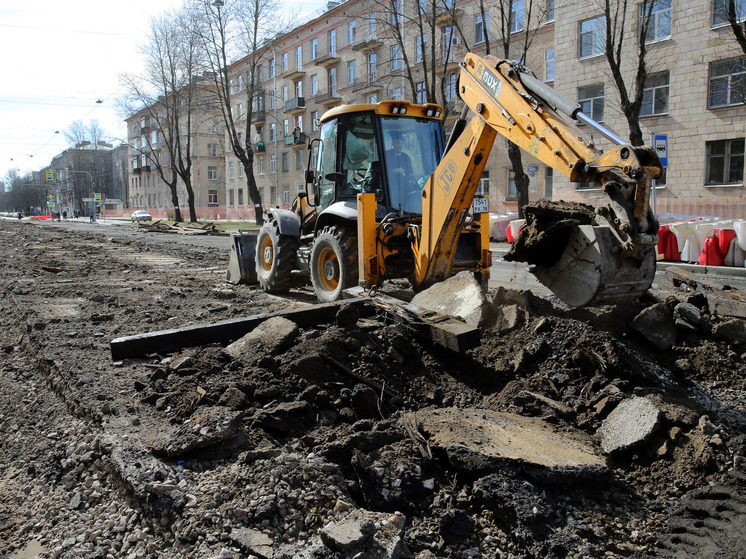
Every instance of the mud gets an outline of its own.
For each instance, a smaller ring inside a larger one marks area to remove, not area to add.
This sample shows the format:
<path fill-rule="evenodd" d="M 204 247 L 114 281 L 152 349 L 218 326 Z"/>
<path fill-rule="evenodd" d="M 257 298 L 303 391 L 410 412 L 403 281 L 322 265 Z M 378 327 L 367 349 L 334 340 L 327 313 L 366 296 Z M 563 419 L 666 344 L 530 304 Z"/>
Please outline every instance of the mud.
<path fill-rule="evenodd" d="M 285 344 L 256 335 L 238 356 L 221 343 L 113 362 L 107 345 L 113 338 L 312 304 L 312 291 L 300 286 L 281 298 L 263 294 L 250 286 L 224 284 L 228 253 L 153 236 L 0 222 L 0 252 L 7 263 L 2 276 L 2 374 L 0 378 L 3 466 L 0 476 L 0 555 L 10 557 L 486 557 L 740 557 L 744 548 L 744 449 L 746 347 L 714 337 L 711 329 L 724 319 L 711 315 L 701 299 L 673 289 L 618 308 L 571 311 L 528 293 L 500 290 L 489 293 L 494 310 L 518 306 L 508 329 L 503 321 L 483 330 L 479 347 L 461 355 L 431 344 L 400 316 L 381 311 L 363 319 L 342 306 L 333 322 L 297 329 Z M 475 419 L 510 414 L 550 426 L 552 433 L 582 442 L 604 466 L 583 470 L 491 457 L 490 440 Z M 643 397 L 660 411 L 654 434 L 620 452 L 602 452 L 600 427 L 621 401 Z M 704 327 L 678 329 L 675 345 L 660 352 L 630 326 L 641 309 L 662 302 L 671 307 L 686 301 L 699 307 Z M 479 432 L 431 430 L 416 415 L 446 408 L 462 409 Z M 408 291 L 395 284 L 390 290 L 400 296 Z"/>

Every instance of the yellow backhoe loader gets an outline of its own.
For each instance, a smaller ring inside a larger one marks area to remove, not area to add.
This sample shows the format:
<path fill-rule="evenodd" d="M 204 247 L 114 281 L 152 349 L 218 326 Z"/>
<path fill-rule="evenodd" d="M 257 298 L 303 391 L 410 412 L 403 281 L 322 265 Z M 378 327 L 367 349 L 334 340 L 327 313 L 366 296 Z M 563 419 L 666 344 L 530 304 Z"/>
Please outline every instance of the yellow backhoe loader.
<path fill-rule="evenodd" d="M 321 117 L 319 138 L 309 143 L 309 168 L 306 172 L 306 192 L 296 197 L 291 210 L 269 209 L 256 241 L 256 276 L 261 287 L 268 292 L 284 292 L 290 288 L 293 269 L 309 273 L 319 302 L 339 300 L 344 289 L 358 284 L 370 288 L 392 278 L 407 278 L 417 290 L 468 269 L 486 286 L 491 264 L 487 199 L 475 195 L 494 141 L 499 134 L 574 181 L 595 182 L 608 194 L 608 205 L 569 216 L 539 208 L 530 213 L 516 258 L 530 263 L 534 274 L 568 304 L 576 306 L 608 303 L 637 297 L 650 287 L 655 270 L 656 220 L 648 205 L 651 180 L 661 175 L 661 164 L 651 147 L 634 147 L 583 114 L 579 106 L 558 95 L 517 62 L 469 54 L 461 64 L 457 93 L 466 105 L 446 142 L 443 131 L 441 106 L 388 100 L 377 104 L 345 105 L 330 110 Z M 602 154 L 565 122 L 560 111 L 617 144 Z"/>

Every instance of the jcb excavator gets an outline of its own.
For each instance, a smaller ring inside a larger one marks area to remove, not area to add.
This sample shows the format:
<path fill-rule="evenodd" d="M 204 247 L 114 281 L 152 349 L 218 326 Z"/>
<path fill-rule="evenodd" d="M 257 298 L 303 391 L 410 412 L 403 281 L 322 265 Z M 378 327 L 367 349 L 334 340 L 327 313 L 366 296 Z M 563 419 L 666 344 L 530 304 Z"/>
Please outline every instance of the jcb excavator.
<path fill-rule="evenodd" d="M 534 266 L 532 272 L 564 302 L 574 306 L 608 303 L 638 297 L 651 285 L 655 269 L 656 220 L 648 205 L 651 180 L 661 175 L 660 161 L 651 147 L 634 147 L 583 114 L 579 106 L 558 95 L 517 62 L 469 54 L 461 64 L 457 93 L 466 104 L 447 141 L 444 137 L 441 106 L 395 101 L 337 107 L 322 115 L 319 138 L 308 145 L 318 160 L 306 172 L 306 191 L 295 199 L 291 210 L 268 209 L 256 242 L 256 272 L 259 285 L 268 292 L 284 292 L 290 288 L 292 270 L 308 271 L 319 302 L 339 300 L 345 288 L 359 284 L 371 289 L 392 278 L 407 278 L 416 291 L 468 269 L 486 286 L 491 264 L 487 200 L 475 195 L 495 138 L 499 134 L 574 181 L 595 182 L 607 193 L 610 203 L 596 209 L 584 223 L 574 224 L 547 266 Z M 603 153 L 577 135 L 557 112 L 561 111 L 611 140 L 617 146 Z M 469 109 L 474 115 L 467 123 Z"/>

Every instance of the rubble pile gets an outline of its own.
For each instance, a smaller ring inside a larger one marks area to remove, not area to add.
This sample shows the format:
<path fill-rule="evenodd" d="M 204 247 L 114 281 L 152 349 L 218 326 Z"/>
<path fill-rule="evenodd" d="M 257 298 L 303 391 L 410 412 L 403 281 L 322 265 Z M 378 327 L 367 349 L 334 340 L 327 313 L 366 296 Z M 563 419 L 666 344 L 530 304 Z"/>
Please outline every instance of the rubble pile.
<path fill-rule="evenodd" d="M 409 314 L 342 303 L 330 322 L 302 326 L 284 316 L 271 318 L 238 340 L 111 362 L 106 343 L 119 336 L 219 318 L 244 316 L 303 304 L 302 290 L 282 301 L 244 286 L 215 289 L 210 252 L 198 249 L 173 252 L 148 243 L 99 242 L 88 276 L 68 284 L 65 270 L 41 296 L 53 316 L 23 307 L 49 273 L 26 261 L 3 281 L 9 316 L 3 318 L 4 383 L 0 390 L 18 406 L 0 409 L 5 420 L 18 429 L 2 443 L 7 455 L 20 465 L 5 472 L 0 504 L 4 552 L 23 551 L 39 557 L 371 558 L 614 557 L 738 557 L 745 540 L 739 528 L 746 520 L 746 412 L 743 320 L 713 313 L 706 298 L 685 290 L 657 292 L 625 308 L 571 309 L 524 292 L 497 289 L 478 305 L 468 296 L 468 320 L 481 324 L 479 345 L 461 353 L 433 343 Z M 132 255 L 177 255 L 181 262 L 156 268 Z M 28 239 L 9 240 L 4 251 L 28 249 Z M 23 419 L 33 418 L 34 429 L 23 428 Z"/>

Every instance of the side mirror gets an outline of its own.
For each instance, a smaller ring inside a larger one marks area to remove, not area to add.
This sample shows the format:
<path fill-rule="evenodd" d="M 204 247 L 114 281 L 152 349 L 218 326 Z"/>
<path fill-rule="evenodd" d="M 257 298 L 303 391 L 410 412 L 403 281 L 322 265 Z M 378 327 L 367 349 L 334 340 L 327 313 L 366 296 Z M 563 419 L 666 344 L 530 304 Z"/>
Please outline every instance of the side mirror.
<path fill-rule="evenodd" d="M 333 182 L 336 184 L 344 180 L 344 176 L 342 173 L 338 172 L 332 172 L 334 173 L 329 173 L 325 175 L 325 179 Z"/>
<path fill-rule="evenodd" d="M 315 180 L 315 173 L 313 169 L 306 169 L 305 174 L 305 182 L 306 184 L 313 183 Z"/>

